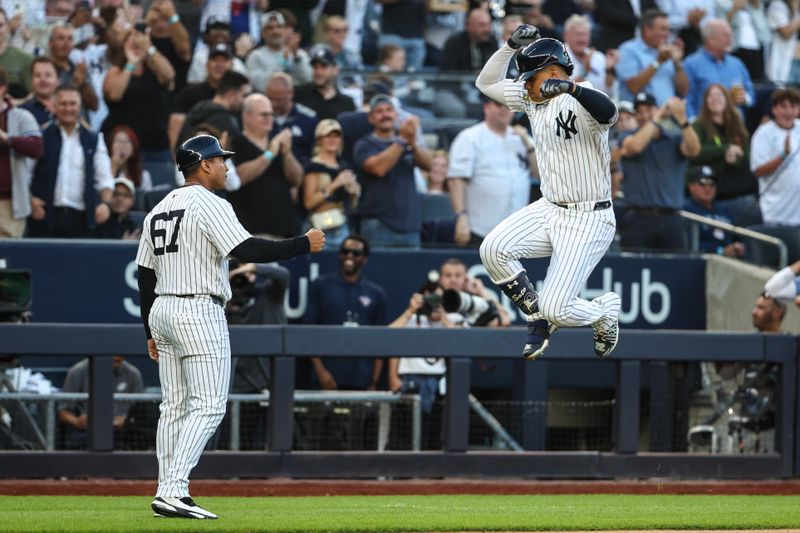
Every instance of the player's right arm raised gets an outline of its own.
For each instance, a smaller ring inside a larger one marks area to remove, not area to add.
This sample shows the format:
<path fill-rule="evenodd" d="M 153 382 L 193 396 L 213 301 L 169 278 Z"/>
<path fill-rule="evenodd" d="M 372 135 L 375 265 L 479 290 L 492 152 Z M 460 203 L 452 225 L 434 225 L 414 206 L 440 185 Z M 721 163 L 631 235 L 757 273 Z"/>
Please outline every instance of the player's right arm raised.
<path fill-rule="evenodd" d="M 498 49 L 484 66 L 474 84 L 481 92 L 499 103 L 506 105 L 504 83 L 509 63 L 516 50 L 539 39 L 540 35 L 539 31 L 536 27 L 524 24 L 518 27 L 511 35 L 506 44 Z"/>

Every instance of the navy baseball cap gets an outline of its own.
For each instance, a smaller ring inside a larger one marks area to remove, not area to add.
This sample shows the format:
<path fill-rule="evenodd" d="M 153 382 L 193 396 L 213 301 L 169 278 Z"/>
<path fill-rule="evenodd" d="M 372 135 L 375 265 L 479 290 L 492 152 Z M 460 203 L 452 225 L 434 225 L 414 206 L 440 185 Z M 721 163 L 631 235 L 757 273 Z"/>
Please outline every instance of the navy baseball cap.
<path fill-rule="evenodd" d="M 389 105 L 393 108 L 395 107 L 392 99 L 389 95 L 385 94 L 377 94 L 370 99 L 369 104 L 370 112 L 375 109 L 378 105 L 385 103 Z"/>
<path fill-rule="evenodd" d="M 209 59 L 218 55 L 223 55 L 229 58 L 233 58 L 233 52 L 230 46 L 223 43 L 219 43 L 210 48 L 208 56 Z"/>
<path fill-rule="evenodd" d="M 709 184 L 716 184 L 716 177 L 713 170 L 710 166 L 704 165 L 690 170 L 688 174 L 688 183 L 698 183 L 706 185 Z"/>
<path fill-rule="evenodd" d="M 639 105 L 645 105 L 656 106 L 657 104 L 655 98 L 651 94 L 644 92 L 640 92 L 635 96 L 634 107 L 635 110 Z"/>
<path fill-rule="evenodd" d="M 310 64 L 319 63 L 329 66 L 336 64 L 335 55 L 326 47 L 319 47 L 313 51 L 310 60 Z"/>

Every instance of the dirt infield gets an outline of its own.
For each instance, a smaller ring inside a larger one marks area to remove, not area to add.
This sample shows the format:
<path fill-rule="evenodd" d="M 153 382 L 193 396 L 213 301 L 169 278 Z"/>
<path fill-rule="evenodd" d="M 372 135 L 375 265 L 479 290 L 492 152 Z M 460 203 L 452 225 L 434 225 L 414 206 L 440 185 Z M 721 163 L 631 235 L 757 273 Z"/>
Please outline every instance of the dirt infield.
<path fill-rule="evenodd" d="M 750 481 L 703 481 L 695 482 L 663 480 L 573 481 L 529 481 L 523 480 L 467 479 L 383 481 L 373 480 L 302 480 L 280 479 L 248 480 L 194 480 L 191 485 L 194 496 L 305 496 L 350 495 L 507 494 L 695 494 L 722 495 L 800 495 L 800 480 Z M 148 496 L 155 493 L 156 481 L 145 481 L 102 479 L 84 480 L 0 480 L 0 495 L 89 495 Z"/>

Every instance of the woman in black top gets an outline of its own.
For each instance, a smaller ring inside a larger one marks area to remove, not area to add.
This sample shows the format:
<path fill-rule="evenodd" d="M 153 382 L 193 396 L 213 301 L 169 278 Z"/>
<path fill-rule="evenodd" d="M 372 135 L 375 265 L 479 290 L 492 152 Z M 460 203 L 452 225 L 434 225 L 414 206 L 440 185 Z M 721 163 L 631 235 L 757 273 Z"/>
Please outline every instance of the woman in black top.
<path fill-rule="evenodd" d="M 357 204 L 361 189 L 354 173 L 339 160 L 343 146 L 341 125 L 334 119 L 325 119 L 320 121 L 315 130 L 315 144 L 313 157 L 306 169 L 303 187 L 303 201 L 311 226 L 325 230 L 326 241 L 332 245 L 340 245 L 350 233 L 347 217 Z"/>

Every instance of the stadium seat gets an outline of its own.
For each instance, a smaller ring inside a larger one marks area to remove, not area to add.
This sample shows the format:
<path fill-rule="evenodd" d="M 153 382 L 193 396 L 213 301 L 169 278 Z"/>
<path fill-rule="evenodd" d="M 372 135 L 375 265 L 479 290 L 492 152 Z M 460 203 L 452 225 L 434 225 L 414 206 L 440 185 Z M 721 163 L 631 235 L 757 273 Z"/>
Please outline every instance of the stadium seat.
<path fill-rule="evenodd" d="M 170 192 L 175 187 L 172 185 L 161 185 L 144 194 L 144 211 L 148 212 Z"/>
<path fill-rule="evenodd" d="M 781 239 L 786 245 L 788 254 L 787 259 L 789 264 L 800 259 L 800 228 L 787 226 L 754 225 L 747 228 L 751 230 Z M 779 265 L 779 256 L 777 248 L 773 245 L 752 239 L 747 239 L 746 244 L 746 253 L 745 258 L 757 264 L 777 268 L 781 268 L 787 265 Z"/>
<path fill-rule="evenodd" d="M 148 171 L 151 176 L 153 186 L 156 187 L 163 185 L 175 186 L 176 168 L 175 164 L 172 162 L 150 161 L 143 163 L 143 169 Z"/>
<path fill-rule="evenodd" d="M 449 195 L 420 194 L 420 199 L 423 225 L 422 232 L 422 242 L 428 244 L 452 244 L 455 227 L 455 217 L 450 200 Z"/>
<path fill-rule="evenodd" d="M 142 211 L 130 211 L 129 214 L 130 218 L 134 221 L 139 229 L 142 229 L 144 220 L 148 212 Z"/>
<path fill-rule="evenodd" d="M 422 214 L 422 220 L 427 221 L 441 219 L 453 219 L 454 215 L 449 195 L 423 194 L 419 194 Z"/>

